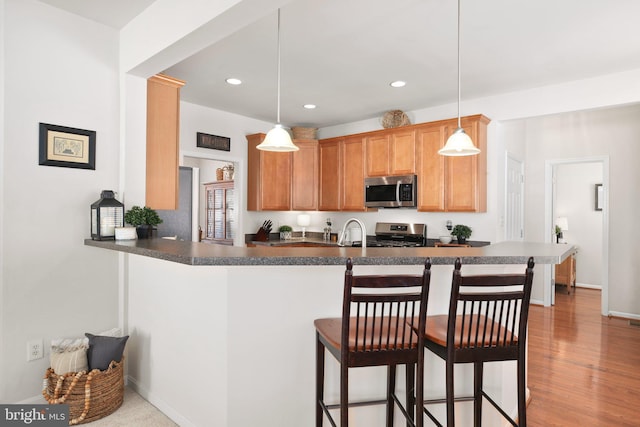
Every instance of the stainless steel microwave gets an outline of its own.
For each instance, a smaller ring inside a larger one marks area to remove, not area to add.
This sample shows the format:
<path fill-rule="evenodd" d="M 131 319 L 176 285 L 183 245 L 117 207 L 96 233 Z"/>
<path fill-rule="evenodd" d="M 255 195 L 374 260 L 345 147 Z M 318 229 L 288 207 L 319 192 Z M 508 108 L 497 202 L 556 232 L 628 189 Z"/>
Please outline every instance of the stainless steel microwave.
<path fill-rule="evenodd" d="M 389 208 L 406 207 L 416 207 L 417 203 L 417 179 L 416 175 L 407 175 L 403 176 L 393 176 L 365 178 L 364 188 L 365 190 L 365 207 L 385 207 Z"/>

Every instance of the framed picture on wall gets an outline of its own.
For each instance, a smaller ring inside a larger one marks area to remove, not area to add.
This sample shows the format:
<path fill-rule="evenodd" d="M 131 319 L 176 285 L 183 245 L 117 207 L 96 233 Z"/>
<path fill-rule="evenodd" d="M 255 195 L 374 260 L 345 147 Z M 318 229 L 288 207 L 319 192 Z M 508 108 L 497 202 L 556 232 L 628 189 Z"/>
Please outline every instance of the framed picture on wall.
<path fill-rule="evenodd" d="M 230 151 L 230 138 L 221 136 L 207 134 L 201 132 L 197 132 L 197 147 L 207 148 L 212 149 L 224 151 Z"/>
<path fill-rule="evenodd" d="M 598 211 L 602 211 L 603 209 L 603 189 L 602 184 L 595 184 L 595 210 Z"/>
<path fill-rule="evenodd" d="M 39 123 L 39 165 L 89 169 L 95 170 L 95 155 L 96 132 L 94 131 L 60 126 L 44 123 Z"/>

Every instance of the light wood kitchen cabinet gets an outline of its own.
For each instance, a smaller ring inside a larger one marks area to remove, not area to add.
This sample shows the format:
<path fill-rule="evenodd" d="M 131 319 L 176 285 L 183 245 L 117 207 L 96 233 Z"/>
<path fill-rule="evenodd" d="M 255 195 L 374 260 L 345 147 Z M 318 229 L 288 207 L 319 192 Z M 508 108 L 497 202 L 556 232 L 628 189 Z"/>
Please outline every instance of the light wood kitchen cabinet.
<path fill-rule="evenodd" d="M 417 145 L 416 150 L 418 189 L 418 198 L 417 209 L 420 211 L 437 212 L 446 210 L 445 199 L 445 157 L 438 154 L 438 150 L 444 145 L 446 130 L 446 125 L 427 125 L 417 129 L 416 134 Z"/>
<path fill-rule="evenodd" d="M 205 242 L 228 245 L 233 245 L 234 233 L 235 228 L 233 212 L 235 208 L 234 203 L 234 181 L 218 181 L 204 184 L 205 194 L 205 227 L 203 239 Z"/>
<path fill-rule="evenodd" d="M 292 157 L 290 152 L 272 152 L 260 150 L 256 148 L 264 139 L 265 135 L 261 133 L 247 136 L 248 143 L 247 164 L 248 173 L 247 190 L 247 211 L 261 211 L 265 210 L 284 211 L 290 210 L 291 204 L 291 183 Z"/>
<path fill-rule="evenodd" d="M 474 116 L 464 118 L 461 122 L 462 127 L 471 138 L 474 143 L 481 151 L 478 155 L 468 156 L 447 157 L 445 161 L 445 184 L 446 210 L 450 212 L 486 212 L 487 194 L 486 190 L 487 158 L 486 128 L 489 121 L 485 116 Z M 457 129 L 457 123 L 447 127 L 447 138 Z"/>
<path fill-rule="evenodd" d="M 247 135 L 248 145 L 248 158 L 247 209 L 251 211 L 262 211 L 267 210 L 278 211 L 301 210 L 318 210 L 318 169 L 319 165 L 318 156 L 318 140 L 293 140 L 300 150 L 293 152 L 272 152 L 259 150 L 255 148 L 264 140 L 265 134 Z"/>
<path fill-rule="evenodd" d="M 365 170 L 364 160 L 366 153 L 363 137 L 359 136 L 344 138 L 341 151 L 341 190 L 341 211 L 365 211 L 364 200 L 364 180 Z"/>
<path fill-rule="evenodd" d="M 486 130 L 489 119 L 481 115 L 462 117 L 461 124 L 474 143 L 481 151 L 478 155 L 472 156 L 449 157 L 440 155 L 436 152 L 445 145 L 447 139 L 457 128 L 457 119 L 428 123 L 418 126 L 417 131 L 417 173 L 419 181 L 418 190 L 418 211 L 474 212 L 486 212 L 486 161 L 487 157 Z"/>
<path fill-rule="evenodd" d="M 145 205 L 155 209 L 175 210 L 178 206 L 179 138 L 179 113 L 180 89 L 185 82 L 163 74 L 159 74 L 147 79 L 147 130 L 146 153 L 146 186 Z"/>
<path fill-rule="evenodd" d="M 291 210 L 296 210 L 309 211 L 318 209 L 319 151 L 317 140 L 305 140 L 295 139 L 294 144 L 298 146 L 299 150 L 292 153 L 292 166 L 291 189 L 292 195 Z"/>
<path fill-rule="evenodd" d="M 574 253 L 568 257 L 562 263 L 555 266 L 555 284 L 559 284 L 566 285 L 568 294 L 572 293 L 570 288 L 575 287 L 576 281 L 576 258 Z"/>
<path fill-rule="evenodd" d="M 364 159 L 365 147 L 364 140 L 361 136 L 332 138 L 320 141 L 319 146 L 320 171 L 319 190 L 319 210 L 332 211 L 365 211 L 364 202 Z"/>
<path fill-rule="evenodd" d="M 394 129 L 394 130 L 372 135 L 366 137 L 366 177 L 414 174 L 416 169 L 415 164 L 416 136 L 415 130 L 411 129 Z"/>
<path fill-rule="evenodd" d="M 319 186 L 318 197 L 319 195 L 318 209 L 322 211 L 339 211 L 341 206 L 340 199 L 341 178 L 340 167 L 342 144 L 343 138 L 330 138 L 319 142 Z"/>

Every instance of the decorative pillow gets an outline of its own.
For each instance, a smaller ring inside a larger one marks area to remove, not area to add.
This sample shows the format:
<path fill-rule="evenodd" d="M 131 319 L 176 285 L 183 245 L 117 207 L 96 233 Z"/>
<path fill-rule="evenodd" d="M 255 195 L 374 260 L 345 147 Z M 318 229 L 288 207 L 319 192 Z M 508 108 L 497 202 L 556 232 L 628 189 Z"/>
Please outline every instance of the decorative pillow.
<path fill-rule="evenodd" d="M 60 339 L 53 339 L 51 342 L 50 365 L 56 374 L 61 375 L 70 372 L 88 371 L 87 351 L 89 346 L 88 338 L 62 338 Z"/>
<path fill-rule="evenodd" d="M 128 335 L 123 337 L 114 337 L 95 335 L 86 332 L 85 335 L 89 340 L 89 347 L 87 354 L 89 369 L 91 370 L 95 369 L 104 370 L 108 369 L 110 362 L 114 360 L 119 362 L 122 358 L 126 342 L 129 337 Z"/>
<path fill-rule="evenodd" d="M 80 348 L 75 350 L 58 353 L 52 351 L 50 355 L 50 361 L 51 367 L 57 375 L 61 375 L 71 372 L 88 371 L 87 348 Z"/>

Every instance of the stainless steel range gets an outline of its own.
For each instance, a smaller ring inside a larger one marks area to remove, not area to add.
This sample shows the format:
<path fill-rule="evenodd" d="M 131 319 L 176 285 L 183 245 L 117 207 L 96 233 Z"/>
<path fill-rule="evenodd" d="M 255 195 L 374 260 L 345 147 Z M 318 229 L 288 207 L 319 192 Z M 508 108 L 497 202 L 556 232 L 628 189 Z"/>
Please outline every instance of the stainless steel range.
<path fill-rule="evenodd" d="M 398 223 L 377 222 L 374 237 L 367 236 L 367 247 L 419 247 L 426 246 L 427 227 L 426 224 Z"/>

